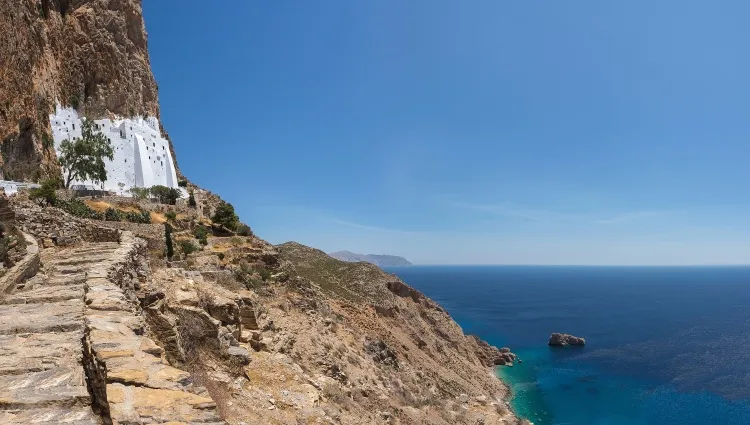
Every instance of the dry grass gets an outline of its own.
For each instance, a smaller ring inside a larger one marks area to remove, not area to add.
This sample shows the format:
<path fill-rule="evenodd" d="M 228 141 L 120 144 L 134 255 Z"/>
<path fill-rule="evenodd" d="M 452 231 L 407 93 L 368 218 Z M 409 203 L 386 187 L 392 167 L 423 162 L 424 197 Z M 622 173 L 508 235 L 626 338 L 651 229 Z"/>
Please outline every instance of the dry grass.
<path fill-rule="evenodd" d="M 151 222 L 157 224 L 162 224 L 164 223 L 168 221 L 163 213 L 155 212 L 151 211 L 150 214 L 151 218 Z"/>
<path fill-rule="evenodd" d="M 84 202 L 88 207 L 97 212 L 104 212 L 109 208 L 113 208 L 112 204 L 109 203 L 104 201 L 86 200 Z"/>

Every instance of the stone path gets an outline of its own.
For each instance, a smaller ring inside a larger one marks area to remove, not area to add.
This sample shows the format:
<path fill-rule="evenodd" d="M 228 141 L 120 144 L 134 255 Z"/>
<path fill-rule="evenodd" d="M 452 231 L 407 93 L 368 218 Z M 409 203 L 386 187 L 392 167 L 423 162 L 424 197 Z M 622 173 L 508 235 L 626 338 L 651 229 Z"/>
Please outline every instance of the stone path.
<path fill-rule="evenodd" d="M 45 275 L 38 275 L 26 282 L 23 288 L 0 300 L 0 424 L 70 424 L 77 425 L 100 424 L 100 417 L 93 412 L 90 406 L 92 401 L 87 389 L 82 360 L 83 355 L 82 342 L 84 331 L 84 282 L 91 265 L 102 262 L 120 246 L 116 242 L 59 251 L 45 263 Z"/>
<path fill-rule="evenodd" d="M 133 303 L 129 301 L 120 287 L 107 277 L 108 269 L 98 268 L 89 273 L 85 283 L 86 290 L 85 301 L 87 307 L 85 316 L 87 324 L 87 348 L 90 352 L 89 357 L 96 359 L 96 369 L 92 374 L 97 382 L 94 386 L 98 388 L 106 387 L 107 409 L 114 423 L 140 424 L 144 423 L 223 424 L 216 411 L 216 405 L 204 388 L 192 384 L 189 373 L 173 367 L 164 359 L 163 350 L 143 334 L 144 326 L 142 316 L 135 314 Z M 113 256 L 121 263 L 125 264 L 135 242 L 133 236 L 125 235 L 121 246 Z"/>
<path fill-rule="evenodd" d="M 164 359 L 163 350 L 144 334 L 148 331 L 143 320 L 118 284 L 112 281 L 113 269 L 129 276 L 132 271 L 126 269 L 139 243 L 130 233 L 124 233 L 121 243 L 100 243 L 44 254 L 44 272 L 27 281 L 13 293 L 0 299 L 0 424 L 66 424 L 70 425 L 179 423 L 184 424 L 223 424 L 216 411 L 216 406 L 204 388 L 192 384 L 189 373 L 172 367 Z"/>

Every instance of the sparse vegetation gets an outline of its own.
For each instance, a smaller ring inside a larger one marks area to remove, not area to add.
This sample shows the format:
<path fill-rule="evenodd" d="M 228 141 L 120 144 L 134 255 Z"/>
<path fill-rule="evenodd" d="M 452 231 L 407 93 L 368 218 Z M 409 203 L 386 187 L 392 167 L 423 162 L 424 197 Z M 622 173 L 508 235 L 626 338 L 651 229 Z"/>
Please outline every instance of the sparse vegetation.
<path fill-rule="evenodd" d="M 224 260 L 225 256 L 226 255 L 222 252 L 218 252 L 217 255 L 217 256 L 219 259 L 220 260 Z"/>
<path fill-rule="evenodd" d="M 101 182 L 107 181 L 107 174 L 104 159 L 113 160 L 114 150 L 109 140 L 104 134 L 95 131 L 93 121 L 85 118 L 82 122 L 82 137 L 73 140 L 67 139 L 61 143 L 59 161 L 66 174 L 64 187 L 69 188 L 73 180 L 91 180 Z"/>
<path fill-rule="evenodd" d="M 261 266 L 252 266 L 243 260 L 234 271 L 236 279 L 243 284 L 249 289 L 256 289 L 262 287 L 264 283 L 270 279 L 271 275 L 270 271 Z"/>
<path fill-rule="evenodd" d="M 187 183 L 188 184 L 187 180 L 179 180 L 178 182 L 178 186 L 181 187 L 187 187 Z"/>
<path fill-rule="evenodd" d="M 54 141 L 52 137 L 48 133 L 44 132 L 43 134 L 42 132 L 42 143 L 44 148 L 48 149 L 52 149 L 54 146 Z"/>
<path fill-rule="evenodd" d="M 192 190 L 189 192 L 188 205 L 188 206 L 192 208 L 196 208 L 197 206 L 197 204 L 194 196 L 194 192 Z"/>
<path fill-rule="evenodd" d="M 169 210 L 170 211 L 166 211 L 164 214 L 165 217 L 168 221 L 173 222 L 176 220 L 177 216 L 176 212 Z"/>

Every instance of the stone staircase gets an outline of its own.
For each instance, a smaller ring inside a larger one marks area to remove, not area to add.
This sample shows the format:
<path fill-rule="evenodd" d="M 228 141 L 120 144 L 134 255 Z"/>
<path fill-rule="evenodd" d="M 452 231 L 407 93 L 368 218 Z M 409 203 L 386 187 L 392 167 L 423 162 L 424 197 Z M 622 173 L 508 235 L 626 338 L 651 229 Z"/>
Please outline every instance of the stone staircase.
<path fill-rule="evenodd" d="M 91 410 L 92 399 L 87 389 L 84 371 L 82 366 L 83 354 L 82 343 L 85 325 L 84 284 L 87 272 L 91 266 L 104 260 L 117 249 L 118 243 L 107 243 L 60 251 L 45 262 L 45 274 L 40 274 L 29 280 L 18 290 L 0 301 L 0 423 L 15 424 L 55 424 L 60 423 L 80 425 L 101 424 L 100 417 Z"/>
<path fill-rule="evenodd" d="M 124 277 L 132 277 L 133 262 L 140 242 L 125 231 L 119 243 L 90 243 L 76 248 L 43 252 L 44 271 L 18 286 L 14 292 L 0 299 L 0 424 L 65 424 L 78 425 L 101 424 L 145 424 L 168 423 L 193 424 L 223 424 L 217 413 L 215 404 L 203 388 L 192 384 L 189 373 L 172 367 L 164 359 L 163 350 L 147 337 L 145 323 L 117 280 Z"/>

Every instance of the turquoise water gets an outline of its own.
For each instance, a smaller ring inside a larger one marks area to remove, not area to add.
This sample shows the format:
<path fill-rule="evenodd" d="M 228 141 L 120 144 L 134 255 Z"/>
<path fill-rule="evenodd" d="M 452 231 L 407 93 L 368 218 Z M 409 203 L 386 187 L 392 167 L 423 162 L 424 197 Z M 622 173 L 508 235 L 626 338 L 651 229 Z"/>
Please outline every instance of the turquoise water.
<path fill-rule="evenodd" d="M 750 425 L 750 268 L 733 267 L 409 267 L 388 269 L 445 307 L 467 333 L 475 333 L 494 345 L 508 346 L 523 359 L 523 364 L 498 369 L 498 375 L 510 385 L 513 394 L 512 407 L 520 415 L 539 425 L 699 424 Z M 551 332 L 565 332 L 588 338 L 586 347 L 550 348 L 545 344 Z"/>

